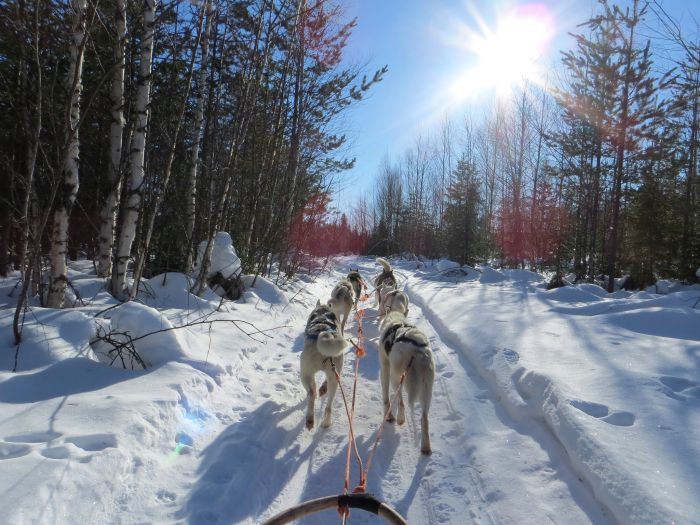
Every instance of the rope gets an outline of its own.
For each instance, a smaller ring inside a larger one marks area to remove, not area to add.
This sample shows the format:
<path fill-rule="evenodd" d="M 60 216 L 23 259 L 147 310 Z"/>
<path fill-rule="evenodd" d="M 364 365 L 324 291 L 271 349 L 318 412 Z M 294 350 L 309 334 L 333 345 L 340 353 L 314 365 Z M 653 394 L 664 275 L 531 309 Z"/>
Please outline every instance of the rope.
<path fill-rule="evenodd" d="M 349 434 L 344 479 L 343 495 L 348 495 L 350 480 L 350 470 L 351 456 L 353 451 L 357 461 L 360 474 L 359 484 L 353 490 L 353 494 L 365 493 L 368 473 L 374 457 L 389 415 L 401 391 L 406 375 L 412 364 L 413 356 L 409 361 L 405 371 L 401 375 L 398 387 L 391 400 L 376 435 L 365 466 L 357 448 L 353 423 L 354 419 L 357 384 L 359 372 L 359 360 L 366 355 L 362 325 L 365 309 L 358 309 L 356 313 L 358 343 L 349 340 L 355 349 L 356 356 L 351 407 L 348 407 L 347 397 L 341 382 L 339 374 L 332 359 L 330 360 L 331 366 L 340 389 L 349 425 Z M 348 506 L 339 503 L 337 509 L 342 525 L 346 525 L 350 511 Z M 359 300 L 364 303 L 370 296 L 364 293 Z"/>
<path fill-rule="evenodd" d="M 355 348 L 356 355 L 351 408 L 348 408 L 347 399 L 337 371 L 333 362 L 331 360 L 331 365 L 340 389 L 349 423 L 349 435 L 345 469 L 343 493 L 347 495 L 349 490 L 350 482 L 350 465 L 352 452 L 354 452 L 361 475 L 364 470 L 362 460 L 357 447 L 353 425 L 356 399 L 357 383 L 359 372 L 359 360 L 366 355 L 364 344 L 364 339 L 362 325 L 365 309 L 356 309 L 357 333 L 358 344 L 350 341 Z M 342 521 L 342 524 L 345 525 L 349 514 L 349 507 L 339 505 L 337 509 Z M 366 301 L 368 296 L 365 294 L 360 297 L 360 301 Z M 356 487 L 353 493 L 359 492 Z"/>

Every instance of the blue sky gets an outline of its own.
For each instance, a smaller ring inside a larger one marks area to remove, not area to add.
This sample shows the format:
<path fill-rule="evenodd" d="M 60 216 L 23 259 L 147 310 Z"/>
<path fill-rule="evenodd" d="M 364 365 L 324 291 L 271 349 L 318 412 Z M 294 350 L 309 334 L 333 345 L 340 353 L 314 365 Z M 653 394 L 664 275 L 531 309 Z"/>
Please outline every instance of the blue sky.
<path fill-rule="evenodd" d="M 477 114 L 494 94 L 487 91 L 467 100 L 450 102 L 447 94 L 457 78 L 474 67 L 478 60 L 474 53 L 458 45 L 465 36 L 458 31 L 466 28 L 479 33 L 481 25 L 493 29 L 505 14 L 515 9 L 535 6 L 552 17 L 553 37 L 539 59 L 541 67 L 550 68 L 559 61 L 560 51 L 573 45 L 569 32 L 578 32 L 576 25 L 587 20 L 598 4 L 592 0 L 570 0 L 529 2 L 510 0 L 344 0 L 348 18 L 357 17 L 358 23 L 349 43 L 346 59 L 351 64 L 366 64 L 369 72 L 387 64 L 390 68 L 382 82 L 375 86 L 367 99 L 349 111 L 343 124 L 350 140 L 349 154 L 357 159 L 355 167 L 343 175 L 337 198 L 339 202 L 351 202 L 361 195 L 371 196 L 373 180 L 384 157 L 397 160 L 411 145 L 419 133 L 431 133 L 445 117 L 457 118 L 469 111 Z M 672 15 L 689 21 L 691 12 L 700 21 L 700 2 L 687 2 L 680 0 L 664 0 L 663 5 Z"/>

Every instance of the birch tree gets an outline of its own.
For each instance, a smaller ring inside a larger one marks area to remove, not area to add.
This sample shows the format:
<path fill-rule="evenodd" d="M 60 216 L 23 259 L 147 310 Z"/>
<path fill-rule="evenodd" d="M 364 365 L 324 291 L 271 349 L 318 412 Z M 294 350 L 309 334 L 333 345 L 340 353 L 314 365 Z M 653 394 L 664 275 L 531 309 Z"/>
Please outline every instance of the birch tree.
<path fill-rule="evenodd" d="M 205 0 L 206 19 L 204 33 L 201 42 L 201 63 L 200 63 L 198 88 L 196 92 L 196 105 L 193 130 L 194 134 L 188 169 L 187 186 L 186 228 L 185 232 L 187 252 L 184 270 L 189 271 L 193 264 L 193 236 L 196 219 L 197 187 L 197 181 L 201 140 L 203 131 L 205 95 L 207 91 L 207 80 L 209 57 L 209 42 L 214 11 L 211 4 L 211 0 Z"/>
<path fill-rule="evenodd" d="M 160 188 L 156 193 L 155 198 L 151 205 L 150 213 L 146 219 L 142 241 L 135 264 L 134 281 L 129 297 L 133 299 L 138 291 L 153 232 L 156 217 L 159 212 L 162 201 L 167 191 L 171 176 L 177 148 L 179 135 L 182 127 L 194 73 L 194 67 L 205 18 L 205 13 L 208 2 L 202 8 L 198 24 L 197 36 L 193 44 L 191 56 L 186 83 L 180 106 L 177 112 L 177 119 L 168 150 L 168 154 L 160 184 Z"/>
<path fill-rule="evenodd" d="M 127 22 L 126 16 L 127 0 L 116 0 L 115 8 L 115 24 L 116 34 L 114 42 L 114 53 L 115 67 L 112 75 L 110 97 L 111 101 L 110 152 L 106 178 L 109 190 L 100 214 L 100 225 L 99 244 L 97 262 L 97 275 L 101 277 L 109 277 L 112 267 L 112 253 L 114 245 L 114 236 L 115 224 L 121 190 L 121 170 L 122 146 L 124 127 L 124 92 L 125 70 L 125 53 Z"/>
<path fill-rule="evenodd" d="M 131 250 L 136 234 L 142 198 L 143 185 L 145 176 L 145 161 L 146 137 L 149 120 L 149 113 L 150 93 L 153 46 L 157 0 L 145 0 L 142 15 L 143 22 L 140 46 L 140 57 L 138 77 L 135 99 L 135 126 L 133 134 L 129 161 L 130 175 L 128 182 L 126 199 L 121 222 L 115 256 L 115 265 L 112 272 L 111 289 L 114 296 L 120 299 L 125 299 L 129 296 L 126 292 L 126 277 L 127 267 L 131 254 Z"/>
<path fill-rule="evenodd" d="M 67 281 L 67 270 L 66 261 L 68 238 L 69 215 L 77 195 L 79 184 L 79 143 L 78 128 L 80 120 L 80 102 L 82 87 L 82 70 L 86 36 L 86 18 L 87 0 L 72 0 L 70 4 L 73 19 L 71 31 L 70 55 L 66 86 L 69 104 L 65 152 L 62 168 L 60 185 L 56 198 L 56 206 L 54 214 L 51 253 L 51 270 L 47 306 L 51 308 L 62 308 Z"/>

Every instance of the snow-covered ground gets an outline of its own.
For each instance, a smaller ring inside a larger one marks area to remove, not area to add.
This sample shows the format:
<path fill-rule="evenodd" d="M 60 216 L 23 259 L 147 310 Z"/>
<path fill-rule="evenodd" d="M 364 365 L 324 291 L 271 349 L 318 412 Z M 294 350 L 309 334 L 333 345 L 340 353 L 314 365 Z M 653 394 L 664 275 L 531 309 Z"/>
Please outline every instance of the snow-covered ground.
<path fill-rule="evenodd" d="M 25 319 L 24 340 L 16 359 L 11 331 L 14 298 L 9 296 L 19 275 L 0 282 L 0 523 L 246 523 L 259 523 L 297 502 L 342 491 L 347 439 L 347 423 L 340 395 L 336 396 L 331 429 L 304 429 L 304 395 L 298 377 L 305 319 L 317 299 L 325 300 L 336 281 L 356 266 L 369 280 L 380 268 L 369 258 L 338 258 L 331 269 L 289 284 L 282 290 L 261 277 L 239 302 L 223 301 L 213 293 L 202 299 L 189 294 L 186 276 L 170 273 L 150 279 L 139 304 L 119 305 L 104 292 L 88 261 L 74 263 L 69 277 L 83 304 L 59 312 L 32 306 Z M 543 277 L 529 272 L 465 268 L 392 260 L 411 301 L 409 318 L 429 336 L 438 369 L 430 415 L 433 456 L 419 454 L 419 417 L 412 415 L 403 427 L 387 425 L 368 477 L 368 489 L 407 517 L 409 523 L 608 524 L 700 524 L 700 287 L 668 288 L 663 296 L 647 292 L 609 294 L 592 284 L 545 291 Z M 368 353 L 361 361 L 355 426 L 359 451 L 366 458 L 381 419 L 374 298 L 368 300 L 363 324 Z M 111 331 L 113 340 L 125 342 L 127 331 L 150 368 L 131 370 L 109 366 L 108 343 L 90 344 L 97 334 Z M 347 390 L 351 391 L 354 355 L 350 351 L 342 376 Z M 376 517 L 353 510 L 348 523 L 380 523 Z M 333 511 L 302 520 L 306 524 L 336 523 Z M 351 485 L 358 483 L 357 467 L 352 463 Z M 317 404 L 317 422 L 324 404 Z M 357 331 L 353 320 L 346 332 Z"/>

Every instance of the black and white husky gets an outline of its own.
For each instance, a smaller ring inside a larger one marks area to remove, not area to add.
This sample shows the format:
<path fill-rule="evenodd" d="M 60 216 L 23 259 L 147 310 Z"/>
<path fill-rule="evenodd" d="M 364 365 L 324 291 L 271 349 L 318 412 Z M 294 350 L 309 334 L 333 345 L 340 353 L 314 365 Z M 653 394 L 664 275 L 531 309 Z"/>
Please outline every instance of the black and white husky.
<path fill-rule="evenodd" d="M 352 282 L 347 279 L 343 279 L 338 282 L 331 292 L 331 297 L 329 304 L 338 319 L 341 319 L 341 333 L 344 333 L 344 329 L 351 310 L 356 305 L 356 294 Z"/>
<path fill-rule="evenodd" d="M 418 329 L 407 322 L 406 318 L 402 313 L 394 311 L 387 314 L 381 324 L 379 350 L 381 370 L 380 374 L 384 412 L 389 422 L 394 421 L 394 415 L 390 412 L 389 381 L 394 391 L 398 389 L 402 374 L 406 373 L 404 384 L 408 397 L 409 405 L 412 406 L 416 400 L 420 401 L 422 410 L 421 427 L 421 452 L 426 455 L 431 453 L 428 416 L 432 395 L 432 391 L 435 374 L 435 365 L 427 337 Z M 405 410 L 402 392 L 398 397 L 398 409 L 396 420 L 399 425 L 405 423 Z"/>
<path fill-rule="evenodd" d="M 344 353 L 347 344 L 339 328 L 338 319 L 329 304 L 323 304 L 319 301 L 310 315 L 306 325 L 304 347 L 301 355 L 300 372 L 302 385 L 307 394 L 306 428 L 310 430 L 314 425 L 314 412 L 316 393 L 316 387 L 315 374 L 320 371 L 325 372 L 326 380 L 319 391 L 320 396 L 324 395 L 327 388 L 328 398 L 321 427 L 330 427 L 332 406 L 338 384 L 330 362 L 334 364 L 339 374 L 342 369 Z"/>
<path fill-rule="evenodd" d="M 376 262 L 381 265 L 383 269 L 382 273 L 375 278 L 373 283 L 375 288 L 376 305 L 379 306 L 381 298 L 380 293 L 380 289 L 385 286 L 395 286 L 397 283 L 393 270 L 389 262 L 382 258 L 377 258 Z"/>

